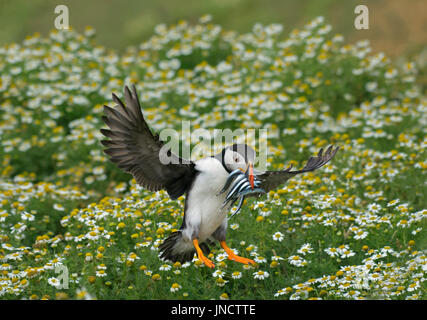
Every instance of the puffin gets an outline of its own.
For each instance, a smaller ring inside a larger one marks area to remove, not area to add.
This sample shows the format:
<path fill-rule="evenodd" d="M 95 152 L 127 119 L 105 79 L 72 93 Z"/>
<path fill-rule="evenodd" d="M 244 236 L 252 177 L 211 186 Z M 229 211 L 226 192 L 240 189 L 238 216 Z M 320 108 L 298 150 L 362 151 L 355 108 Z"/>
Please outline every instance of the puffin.
<path fill-rule="evenodd" d="M 134 84 L 131 91 L 126 85 L 124 89 L 124 103 L 113 92 L 112 99 L 116 104 L 113 108 L 105 105 L 102 118 L 108 129 L 100 129 L 101 133 L 108 139 L 102 140 L 105 154 L 123 171 L 131 174 L 139 185 L 151 191 L 165 190 L 171 199 L 176 199 L 185 194 L 184 214 L 181 226 L 178 230 L 171 233 L 159 246 L 159 258 L 163 260 L 182 263 L 193 260 L 195 253 L 200 261 L 209 268 L 214 268 L 215 264 L 207 257 L 210 252 L 209 246 L 218 241 L 230 260 L 245 264 L 255 264 L 253 260 L 236 254 L 226 243 L 226 236 L 229 207 L 223 205 L 227 196 L 223 189 L 231 173 L 240 170 L 245 173 L 252 189 L 254 189 L 254 183 L 266 192 L 277 188 L 296 175 L 315 170 L 325 165 L 335 156 L 339 147 L 330 146 L 325 152 L 322 147 L 317 155 L 309 158 L 305 166 L 300 170 L 292 170 L 292 165 L 284 170 L 260 172 L 254 169 L 255 149 L 245 144 L 235 144 L 225 147 L 220 153 L 195 161 L 184 159 L 172 153 L 169 147 L 160 139 L 158 134 L 153 134 L 144 118 Z M 253 193 L 255 197 L 261 193 Z"/>

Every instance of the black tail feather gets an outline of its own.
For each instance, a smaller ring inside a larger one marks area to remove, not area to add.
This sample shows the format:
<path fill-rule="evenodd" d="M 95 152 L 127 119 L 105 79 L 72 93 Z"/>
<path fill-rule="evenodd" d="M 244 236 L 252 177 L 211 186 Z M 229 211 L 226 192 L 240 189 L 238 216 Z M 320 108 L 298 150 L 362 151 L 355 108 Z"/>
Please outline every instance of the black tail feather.
<path fill-rule="evenodd" d="M 194 247 L 188 250 L 184 250 L 181 248 L 179 248 L 179 242 L 184 241 L 182 235 L 181 230 L 174 232 L 166 239 L 163 242 L 159 247 L 160 254 L 160 258 L 166 260 L 183 263 L 192 260 L 196 251 Z M 199 245 L 205 255 L 208 255 L 210 252 L 210 247 L 204 242 Z"/>

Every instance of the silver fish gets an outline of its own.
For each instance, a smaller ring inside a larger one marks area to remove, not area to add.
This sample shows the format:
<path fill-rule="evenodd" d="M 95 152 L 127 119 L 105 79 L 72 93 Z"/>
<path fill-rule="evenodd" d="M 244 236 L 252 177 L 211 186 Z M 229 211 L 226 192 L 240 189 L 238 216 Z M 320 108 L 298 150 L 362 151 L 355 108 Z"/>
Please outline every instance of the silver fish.
<path fill-rule="evenodd" d="M 231 215 L 228 219 L 229 220 L 239 212 L 243 204 L 245 197 L 246 196 L 241 196 L 237 208 Z"/>
<path fill-rule="evenodd" d="M 240 169 L 237 169 L 230 173 L 223 188 L 220 192 L 219 194 L 221 194 L 225 192 L 231 184 L 236 177 L 239 176 L 238 180 L 246 178 L 245 177 L 245 176 Z"/>
<path fill-rule="evenodd" d="M 241 175 L 236 178 L 235 179 L 231 187 L 229 187 L 229 191 L 227 195 L 227 197 L 236 190 L 233 189 L 237 189 L 235 187 L 242 184 L 243 183 L 248 181 L 247 177 L 245 175 Z"/>
<path fill-rule="evenodd" d="M 223 188 L 219 194 L 224 193 L 228 188 L 229 191 L 223 204 L 223 207 L 230 203 L 229 208 L 231 209 L 236 201 L 239 200 L 237 207 L 237 209 L 233 212 L 229 218 L 230 219 L 240 211 L 243 204 L 246 196 L 253 193 L 266 193 L 262 188 L 259 188 L 261 182 L 254 177 L 254 189 L 252 189 L 251 185 L 248 178 L 247 173 L 242 172 L 241 170 L 237 169 L 230 173 Z"/>
<path fill-rule="evenodd" d="M 250 182 L 246 179 L 237 183 L 228 194 L 226 198 L 226 200 L 230 199 L 231 198 L 237 194 L 242 190 L 243 190 L 248 187 L 250 187 Z"/>

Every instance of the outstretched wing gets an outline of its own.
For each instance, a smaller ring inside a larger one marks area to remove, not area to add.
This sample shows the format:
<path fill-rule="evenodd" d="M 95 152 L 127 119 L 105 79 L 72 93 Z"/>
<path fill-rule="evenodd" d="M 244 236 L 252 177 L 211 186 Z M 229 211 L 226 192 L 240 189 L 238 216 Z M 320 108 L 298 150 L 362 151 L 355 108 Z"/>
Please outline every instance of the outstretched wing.
<path fill-rule="evenodd" d="M 317 156 L 313 156 L 309 158 L 308 162 L 302 170 L 291 171 L 292 165 L 285 170 L 277 171 L 267 171 L 255 177 L 261 182 L 259 187 L 267 192 L 274 189 L 283 184 L 288 180 L 294 176 L 298 174 L 306 172 L 313 171 L 321 167 L 331 160 L 335 155 L 340 147 L 333 148 L 331 145 L 323 154 L 323 148 L 320 149 Z"/>
<path fill-rule="evenodd" d="M 194 163 L 188 160 L 184 160 L 175 155 L 168 149 L 164 145 L 157 135 L 152 134 L 142 114 L 138 97 L 134 85 L 131 93 L 127 85 L 124 90 L 124 98 L 126 105 L 113 93 L 113 100 L 118 104 L 113 108 L 104 105 L 104 116 L 101 118 L 110 129 L 101 129 L 101 133 L 111 139 L 100 141 L 107 148 L 103 151 L 110 156 L 111 161 L 117 164 L 120 169 L 133 175 L 137 183 L 151 191 L 157 191 L 161 189 L 165 189 L 171 198 L 175 199 L 184 194 L 191 184 L 197 171 L 194 167 Z M 166 156 L 170 162 L 161 161 L 161 155 Z"/>

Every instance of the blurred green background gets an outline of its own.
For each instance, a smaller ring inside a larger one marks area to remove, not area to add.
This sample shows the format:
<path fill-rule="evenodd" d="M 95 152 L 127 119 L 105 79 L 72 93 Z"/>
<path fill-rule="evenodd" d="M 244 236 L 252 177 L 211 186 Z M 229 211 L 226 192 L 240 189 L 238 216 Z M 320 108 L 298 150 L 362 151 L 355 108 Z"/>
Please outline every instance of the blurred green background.
<path fill-rule="evenodd" d="M 197 1 L 185 0 L 162 0 L 158 1 L 146 0 L 0 0 L 0 44 L 21 41 L 28 35 L 39 32 L 45 35 L 52 29 L 55 17 L 54 9 L 57 5 L 64 4 L 68 6 L 70 15 L 70 25 L 81 33 L 86 25 L 93 26 L 97 32 L 97 41 L 110 48 L 121 50 L 129 45 L 138 44 L 151 36 L 154 26 L 160 23 L 172 24 L 181 19 L 195 22 L 201 15 L 208 13 L 213 16 L 213 22 L 221 25 L 225 28 L 242 32 L 249 31 L 256 22 L 284 24 L 285 34 L 307 22 L 314 17 L 321 15 L 332 25 L 334 32 L 343 34 L 348 42 L 369 38 L 374 51 L 384 51 L 389 57 L 408 56 L 419 53 L 427 43 L 427 0 L 421 0 L 273 0 L 201 0 Z M 356 30 L 353 25 L 355 16 L 354 9 L 357 4 L 368 5 L 370 17 L 370 30 Z"/>

